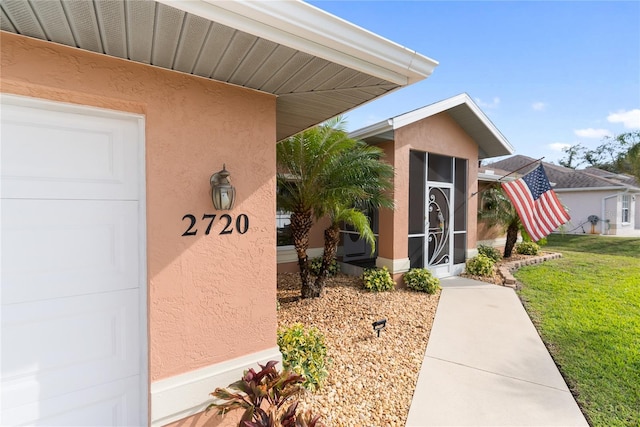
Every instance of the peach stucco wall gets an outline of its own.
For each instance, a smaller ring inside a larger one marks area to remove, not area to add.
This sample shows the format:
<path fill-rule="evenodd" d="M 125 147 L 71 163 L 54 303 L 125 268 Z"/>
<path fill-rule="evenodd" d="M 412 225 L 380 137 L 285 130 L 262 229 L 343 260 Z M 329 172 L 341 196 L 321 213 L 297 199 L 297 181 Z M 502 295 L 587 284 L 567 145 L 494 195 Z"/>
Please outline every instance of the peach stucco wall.
<path fill-rule="evenodd" d="M 469 198 L 467 205 L 467 249 L 475 248 L 477 227 L 476 217 L 477 209 L 475 198 L 472 194 L 477 191 L 478 153 L 478 147 L 476 143 L 447 113 L 443 112 L 395 130 L 395 139 L 394 164 L 395 172 L 394 197 L 396 204 L 396 208 L 393 214 L 393 227 L 394 233 L 392 255 L 391 259 L 399 259 L 408 257 L 408 246 L 409 170 L 409 150 L 416 150 L 468 159 L 468 172 L 467 193 Z M 381 241 L 380 253 L 389 253 L 389 247 L 383 249 Z"/>
<path fill-rule="evenodd" d="M 408 159 L 397 159 L 396 153 L 394 152 L 395 146 L 394 142 L 386 142 L 378 145 L 384 152 L 384 161 L 394 166 L 394 190 L 392 195 L 394 202 L 394 210 L 382 208 L 379 211 L 378 255 L 387 259 L 393 259 L 394 255 L 393 251 L 396 233 L 394 226 L 394 215 L 405 215 L 408 219 L 408 203 L 398 203 L 399 194 L 397 190 L 398 185 L 406 186 L 408 195 Z M 406 173 L 399 174 L 398 170 L 405 170 Z M 399 212 L 399 209 L 405 209 L 405 212 Z M 400 160 L 400 166 L 396 162 Z M 403 164 L 402 160 L 406 160 Z"/>
<path fill-rule="evenodd" d="M 477 241 L 492 241 L 504 238 L 506 238 L 506 231 L 503 226 L 496 225 L 489 227 L 488 221 L 479 219 L 477 221 Z M 478 194 L 475 201 L 478 210 L 481 210 L 481 197 L 483 192 L 497 184 L 493 182 L 481 182 L 478 186 Z"/>
<path fill-rule="evenodd" d="M 196 77 L 14 35 L 2 32 L 2 92 L 143 114 L 146 122 L 146 185 L 149 342 L 149 374 L 151 382 L 247 354 L 276 346 L 276 250 L 274 221 L 275 205 L 275 97 Z M 195 237 L 181 237 L 187 226 L 184 215 L 192 214 L 199 218 L 206 213 L 215 213 L 209 197 L 209 176 L 222 168 L 223 162 L 231 173 L 232 182 L 237 188 L 238 200 L 230 215 L 246 214 L 251 222 L 247 234 L 218 235 L 223 223 L 215 223 L 210 235 L 204 236 L 202 224 L 198 224 L 200 231 Z"/>

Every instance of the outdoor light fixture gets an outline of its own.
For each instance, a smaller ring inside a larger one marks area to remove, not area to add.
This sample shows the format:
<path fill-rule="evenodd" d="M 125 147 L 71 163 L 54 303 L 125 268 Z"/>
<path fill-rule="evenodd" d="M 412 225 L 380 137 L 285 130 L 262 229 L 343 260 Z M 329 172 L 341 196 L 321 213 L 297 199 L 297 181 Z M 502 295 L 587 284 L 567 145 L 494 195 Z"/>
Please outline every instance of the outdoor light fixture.
<path fill-rule="evenodd" d="M 382 319 L 372 323 L 373 328 L 376 333 L 377 331 L 377 336 L 379 337 L 382 330 L 386 328 L 386 325 L 387 319 Z"/>
<path fill-rule="evenodd" d="M 226 169 L 226 165 L 223 163 L 223 170 L 213 174 L 210 179 L 212 203 L 217 210 L 229 210 L 233 208 L 235 200 L 235 189 L 231 184 L 228 178 L 230 174 Z"/>

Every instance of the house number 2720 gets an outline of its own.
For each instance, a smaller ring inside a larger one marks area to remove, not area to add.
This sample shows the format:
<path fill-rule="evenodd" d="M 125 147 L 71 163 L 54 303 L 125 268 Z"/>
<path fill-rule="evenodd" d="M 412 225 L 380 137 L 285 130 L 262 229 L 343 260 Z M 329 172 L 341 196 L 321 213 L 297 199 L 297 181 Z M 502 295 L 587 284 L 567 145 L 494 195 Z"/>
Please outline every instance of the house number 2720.
<path fill-rule="evenodd" d="M 227 214 L 223 214 L 218 217 L 219 221 L 224 223 L 223 229 L 219 233 L 220 235 L 231 234 L 235 231 L 240 234 L 244 234 L 248 231 L 249 225 L 249 217 L 245 214 L 238 215 L 234 222 L 232 217 Z M 196 227 L 197 220 L 195 216 L 191 214 L 185 214 L 182 219 L 183 221 L 188 220 L 189 224 L 186 230 L 181 236 L 193 236 L 197 235 L 198 231 Z M 204 234 L 209 235 L 214 222 L 217 216 L 214 214 L 204 214 L 201 221 L 205 221 L 206 227 Z"/>

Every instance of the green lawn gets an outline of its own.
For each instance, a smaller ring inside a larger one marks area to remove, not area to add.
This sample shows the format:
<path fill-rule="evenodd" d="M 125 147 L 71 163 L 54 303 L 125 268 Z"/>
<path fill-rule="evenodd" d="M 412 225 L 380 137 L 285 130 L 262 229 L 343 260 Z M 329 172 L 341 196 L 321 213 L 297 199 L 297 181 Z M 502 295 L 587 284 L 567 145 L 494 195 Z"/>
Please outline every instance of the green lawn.
<path fill-rule="evenodd" d="M 592 426 L 640 426 L 640 238 L 617 238 L 587 235 L 570 236 L 552 235 L 545 250 L 563 252 L 563 258 L 520 269 L 515 275 L 524 285 L 519 293 L 531 317 Z"/>

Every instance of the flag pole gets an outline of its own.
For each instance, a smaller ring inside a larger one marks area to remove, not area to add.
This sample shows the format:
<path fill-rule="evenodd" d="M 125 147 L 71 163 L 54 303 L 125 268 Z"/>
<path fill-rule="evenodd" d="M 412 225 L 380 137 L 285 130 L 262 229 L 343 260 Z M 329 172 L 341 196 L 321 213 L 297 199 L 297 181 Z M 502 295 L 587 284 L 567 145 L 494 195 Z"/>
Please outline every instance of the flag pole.
<path fill-rule="evenodd" d="M 501 177 L 496 180 L 496 183 L 509 176 L 525 168 L 530 165 L 540 161 L 546 157 L 544 155 L 543 157 L 528 163 L 521 167 Z M 469 196 L 472 197 L 479 193 L 479 191 L 475 191 Z"/>
<path fill-rule="evenodd" d="M 544 156 L 540 158 L 529 163 L 528 163 L 521 167 L 501 177 L 497 180 L 498 182 L 507 177 L 535 163 L 540 161 L 546 157 Z"/>

